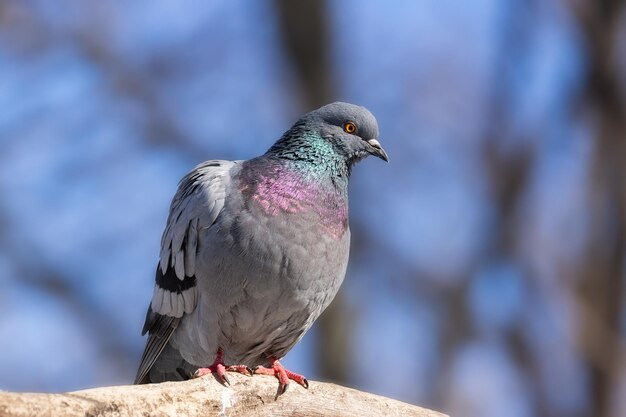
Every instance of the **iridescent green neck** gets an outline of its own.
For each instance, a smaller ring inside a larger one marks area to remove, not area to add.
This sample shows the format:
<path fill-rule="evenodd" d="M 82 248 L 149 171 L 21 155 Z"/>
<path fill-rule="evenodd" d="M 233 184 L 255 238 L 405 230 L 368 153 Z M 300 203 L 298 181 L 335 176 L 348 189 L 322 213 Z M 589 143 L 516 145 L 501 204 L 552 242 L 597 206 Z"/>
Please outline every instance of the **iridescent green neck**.
<path fill-rule="evenodd" d="M 304 176 L 318 181 L 329 180 L 338 188 L 342 189 L 346 188 L 350 174 L 350 167 L 345 158 L 337 152 L 329 141 L 322 137 L 319 133 L 308 128 L 303 124 L 296 124 L 293 128 L 286 132 L 281 139 L 274 144 L 268 151 L 266 155 L 278 158 L 284 161 L 284 165 L 298 171 Z"/>

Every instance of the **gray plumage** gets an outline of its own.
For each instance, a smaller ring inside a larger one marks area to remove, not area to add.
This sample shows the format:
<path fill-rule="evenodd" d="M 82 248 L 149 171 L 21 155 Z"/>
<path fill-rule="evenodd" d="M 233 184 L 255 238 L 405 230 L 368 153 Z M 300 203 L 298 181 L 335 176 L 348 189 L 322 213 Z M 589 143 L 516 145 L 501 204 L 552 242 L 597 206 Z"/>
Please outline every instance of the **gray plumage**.
<path fill-rule="evenodd" d="M 305 115 L 264 155 L 247 161 L 207 161 L 198 166 L 182 179 L 171 206 L 166 228 L 163 235 L 154 291 L 143 332 L 149 335 L 135 383 L 157 382 L 182 379 L 180 370 L 190 373 L 213 362 L 218 348 L 223 351 L 224 364 L 266 365 L 270 357 L 281 358 L 297 343 L 335 296 L 344 277 L 348 261 L 350 234 L 347 219 L 347 185 L 352 165 L 370 154 L 388 160 L 377 139 L 378 129 L 375 118 L 365 108 L 345 103 L 333 103 Z M 353 132 L 347 123 L 354 123 Z"/>

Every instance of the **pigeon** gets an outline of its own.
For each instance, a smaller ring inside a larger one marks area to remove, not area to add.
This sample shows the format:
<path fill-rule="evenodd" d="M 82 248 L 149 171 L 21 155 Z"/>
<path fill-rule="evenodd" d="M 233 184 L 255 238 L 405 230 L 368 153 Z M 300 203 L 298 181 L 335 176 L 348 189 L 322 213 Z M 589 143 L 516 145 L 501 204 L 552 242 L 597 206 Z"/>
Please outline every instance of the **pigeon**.
<path fill-rule="evenodd" d="M 172 202 L 162 239 L 154 289 L 142 333 L 149 334 L 134 384 L 181 380 L 212 374 L 223 384 L 229 384 L 227 372 L 273 375 L 279 380 L 278 396 L 286 390 L 290 380 L 308 388 L 307 378 L 283 368 L 280 361 L 303 336 L 333 299 L 345 276 L 349 256 L 350 234 L 348 219 L 348 181 L 354 164 L 370 155 L 389 161 L 378 140 L 378 125 L 375 118 L 366 108 L 348 103 L 335 102 L 305 114 L 263 155 L 244 161 L 209 160 L 197 166 L 181 180 Z"/>

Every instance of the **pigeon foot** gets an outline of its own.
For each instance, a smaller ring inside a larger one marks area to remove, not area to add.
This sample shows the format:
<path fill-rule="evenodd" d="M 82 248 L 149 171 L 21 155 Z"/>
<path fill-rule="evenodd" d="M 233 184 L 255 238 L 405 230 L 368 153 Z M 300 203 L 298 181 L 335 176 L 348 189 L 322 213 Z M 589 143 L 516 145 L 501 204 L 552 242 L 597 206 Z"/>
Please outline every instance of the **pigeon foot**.
<path fill-rule="evenodd" d="M 304 387 L 307 390 L 309 386 L 307 379 L 303 376 L 292 372 L 284 368 L 277 358 L 270 358 L 271 368 L 269 368 L 262 366 L 257 366 L 254 370 L 254 374 L 268 375 L 275 376 L 279 382 L 279 386 L 276 398 L 281 395 L 286 391 L 289 384 L 289 380 L 292 380 Z"/>
<path fill-rule="evenodd" d="M 221 348 L 217 350 L 215 361 L 209 367 L 197 369 L 193 375 L 193 378 L 198 378 L 210 374 L 215 374 L 217 380 L 224 385 L 229 386 L 230 382 L 226 374 L 228 372 L 235 372 L 250 376 L 254 375 L 252 369 L 245 365 L 235 365 L 225 366 L 223 360 L 223 352 Z"/>

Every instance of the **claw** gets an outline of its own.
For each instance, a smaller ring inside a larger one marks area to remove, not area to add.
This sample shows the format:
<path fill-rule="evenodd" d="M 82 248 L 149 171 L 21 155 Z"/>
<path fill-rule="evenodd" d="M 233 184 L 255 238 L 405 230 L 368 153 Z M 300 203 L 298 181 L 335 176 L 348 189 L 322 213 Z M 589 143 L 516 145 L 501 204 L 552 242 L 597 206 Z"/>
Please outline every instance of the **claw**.
<path fill-rule="evenodd" d="M 223 381 L 222 381 L 224 385 L 230 386 L 231 384 L 229 379 L 225 373 L 224 373 L 220 375 L 219 371 L 218 374 Z M 225 370 L 223 371 L 225 372 Z"/>
<path fill-rule="evenodd" d="M 198 378 L 212 373 L 213 371 L 214 373 L 213 366 L 212 366 L 208 368 L 200 368 L 195 371 L 192 375 L 192 378 Z"/>
<path fill-rule="evenodd" d="M 290 384 L 279 384 L 276 396 L 275 395 L 275 400 L 277 400 L 278 399 L 280 395 L 282 395 L 286 392 L 289 385 Z"/>
<path fill-rule="evenodd" d="M 278 360 L 274 358 L 270 358 L 271 368 L 267 368 L 263 366 L 257 366 L 254 370 L 254 374 L 269 375 L 275 376 L 279 382 L 279 387 L 277 393 L 276 398 L 286 392 L 290 379 L 301 385 L 307 390 L 309 386 L 308 380 L 301 375 L 293 373 L 293 372 L 286 370 Z"/>
<path fill-rule="evenodd" d="M 223 360 L 223 352 L 220 347 L 217 352 L 215 360 L 212 365 L 206 368 L 198 368 L 192 376 L 194 378 L 201 377 L 210 374 L 215 374 L 215 378 L 222 384 L 230 387 L 231 383 L 225 372 L 236 372 L 251 376 L 253 373 L 249 367 L 245 365 L 237 365 L 225 366 Z"/>
<path fill-rule="evenodd" d="M 252 376 L 253 372 L 251 368 L 245 365 L 232 365 L 226 367 L 226 371 L 233 372 L 237 372 L 248 376 Z"/>

